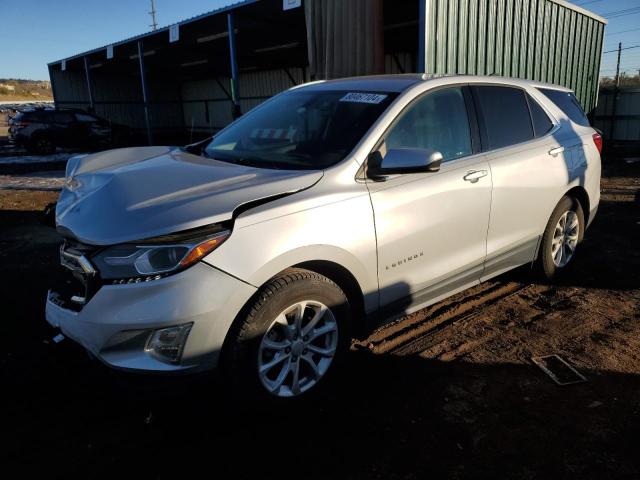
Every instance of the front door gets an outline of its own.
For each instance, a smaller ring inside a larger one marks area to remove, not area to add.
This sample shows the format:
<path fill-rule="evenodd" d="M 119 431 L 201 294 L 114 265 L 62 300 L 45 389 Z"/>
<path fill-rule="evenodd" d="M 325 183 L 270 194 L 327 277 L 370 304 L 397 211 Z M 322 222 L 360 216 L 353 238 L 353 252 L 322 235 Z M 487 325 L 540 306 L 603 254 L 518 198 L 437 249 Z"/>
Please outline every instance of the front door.
<path fill-rule="evenodd" d="M 491 201 L 491 172 L 487 161 L 478 151 L 475 117 L 467 87 L 450 87 L 423 94 L 402 112 L 387 133 L 380 147 L 381 153 L 397 148 L 418 148 L 439 151 L 443 156 L 443 164 L 437 173 L 415 173 L 392 176 L 383 181 L 368 181 L 375 219 L 378 253 L 378 271 L 381 307 L 393 305 L 404 309 L 434 301 L 478 282 L 481 274 L 486 253 L 486 241 Z"/>

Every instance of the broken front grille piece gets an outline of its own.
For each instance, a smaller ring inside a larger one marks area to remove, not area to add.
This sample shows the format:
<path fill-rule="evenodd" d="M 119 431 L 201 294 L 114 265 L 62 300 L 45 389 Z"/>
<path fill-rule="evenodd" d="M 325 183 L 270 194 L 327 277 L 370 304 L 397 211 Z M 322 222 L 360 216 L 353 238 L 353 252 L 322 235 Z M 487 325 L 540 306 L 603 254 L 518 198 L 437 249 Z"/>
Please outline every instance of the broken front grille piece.
<path fill-rule="evenodd" d="M 96 251 L 95 247 L 90 246 L 66 240 L 60 248 L 60 264 L 64 267 L 65 273 L 63 282 L 55 287 L 55 293 L 58 294 L 58 303 L 62 304 L 67 308 L 78 311 L 86 304 L 95 293 L 99 287 L 99 276 L 89 259 L 90 254 Z"/>

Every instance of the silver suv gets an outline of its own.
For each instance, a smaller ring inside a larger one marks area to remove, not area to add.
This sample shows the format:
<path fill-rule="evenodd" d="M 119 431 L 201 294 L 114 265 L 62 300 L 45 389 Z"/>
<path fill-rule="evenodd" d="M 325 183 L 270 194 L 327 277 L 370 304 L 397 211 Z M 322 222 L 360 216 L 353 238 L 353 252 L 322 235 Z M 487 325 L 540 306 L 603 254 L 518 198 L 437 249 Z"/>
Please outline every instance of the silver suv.
<path fill-rule="evenodd" d="M 402 75 L 346 79 L 308 84 L 277 95 L 206 141 L 183 148 L 157 147 L 122 149 L 71 158 L 67 164 L 66 183 L 57 205 L 57 229 L 65 238 L 59 254 L 70 279 L 48 292 L 46 319 L 109 366 L 119 369 L 153 372 L 194 372 L 221 366 L 237 386 L 265 396 L 294 397 L 325 384 L 348 349 L 351 338 L 383 320 L 419 309 L 518 266 L 531 263 L 549 280 L 568 266 L 599 203 L 601 137 L 591 128 L 573 93 L 563 87 L 496 77 Z"/>

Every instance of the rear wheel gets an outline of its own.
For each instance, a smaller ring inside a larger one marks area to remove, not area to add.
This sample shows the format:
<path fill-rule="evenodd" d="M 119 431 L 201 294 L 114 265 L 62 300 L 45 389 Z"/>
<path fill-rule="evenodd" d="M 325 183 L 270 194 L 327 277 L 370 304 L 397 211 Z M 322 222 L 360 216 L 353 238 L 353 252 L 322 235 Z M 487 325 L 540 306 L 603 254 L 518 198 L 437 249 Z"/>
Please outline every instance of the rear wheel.
<path fill-rule="evenodd" d="M 584 230 L 584 213 L 579 201 L 566 195 L 561 200 L 552 214 L 546 228 L 542 239 L 541 250 L 538 260 L 538 268 L 545 279 L 550 280 L 567 267 L 573 259 L 578 245 L 583 240 Z"/>
<path fill-rule="evenodd" d="M 244 391 L 275 399 L 290 399 L 319 389 L 328 383 L 349 347 L 350 339 L 349 327 L 351 319 L 350 307 L 347 298 L 339 287 L 329 279 L 314 272 L 300 269 L 293 269 L 273 279 L 256 294 L 252 303 L 236 321 L 225 346 L 223 365 L 231 380 Z"/>

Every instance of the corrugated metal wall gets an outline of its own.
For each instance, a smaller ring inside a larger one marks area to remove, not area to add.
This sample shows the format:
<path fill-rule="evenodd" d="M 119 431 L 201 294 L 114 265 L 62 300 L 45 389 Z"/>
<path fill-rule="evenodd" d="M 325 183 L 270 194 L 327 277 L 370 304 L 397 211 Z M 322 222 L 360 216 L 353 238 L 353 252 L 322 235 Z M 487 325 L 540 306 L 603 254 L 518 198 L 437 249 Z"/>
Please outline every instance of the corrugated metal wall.
<path fill-rule="evenodd" d="M 159 76 L 150 76 L 148 80 L 150 88 L 150 114 L 152 126 L 155 132 L 186 130 L 189 137 L 194 138 L 217 131 L 232 122 L 232 104 L 229 97 L 230 79 L 225 77 L 204 79 L 184 82 L 180 85 Z M 145 124 L 140 81 L 139 76 L 105 75 L 95 70 L 92 74 L 95 114 L 112 121 L 138 129 L 143 129 Z M 308 69 L 292 68 L 287 70 L 273 70 L 241 73 L 239 81 L 241 111 L 245 113 L 272 96 L 295 85 L 309 81 Z M 88 110 L 90 105 L 84 72 L 52 70 L 51 75 L 56 101 L 59 107 L 77 108 Z"/>
<path fill-rule="evenodd" d="M 621 88 L 618 93 L 615 116 L 613 116 L 613 108 L 615 91 L 611 89 L 601 90 L 597 108 L 595 113 L 594 126 L 603 131 L 604 135 L 607 140 L 623 141 L 640 141 L 640 88 Z"/>
<path fill-rule="evenodd" d="M 369 74 L 376 71 L 376 35 L 381 35 L 381 31 L 376 31 L 376 20 L 381 20 L 380 2 L 374 0 L 305 0 L 304 4 L 307 33 L 308 55 L 311 75 L 312 79 L 328 79 Z"/>
<path fill-rule="evenodd" d="M 588 112 L 596 106 L 600 61 L 605 25 L 596 19 L 551 0 L 426 0 L 425 64 L 427 73 L 454 74 L 496 75 L 523 78 L 563 85 L 574 90 L 578 98 Z"/>
<path fill-rule="evenodd" d="M 143 110 L 141 104 L 140 80 L 136 77 L 113 75 L 103 75 L 95 70 L 92 74 L 92 80 L 95 114 L 121 124 L 137 128 L 144 128 L 144 121 Z M 77 108 L 88 110 L 90 106 L 85 74 L 82 72 L 51 70 L 51 77 L 54 96 L 57 107 Z"/>

